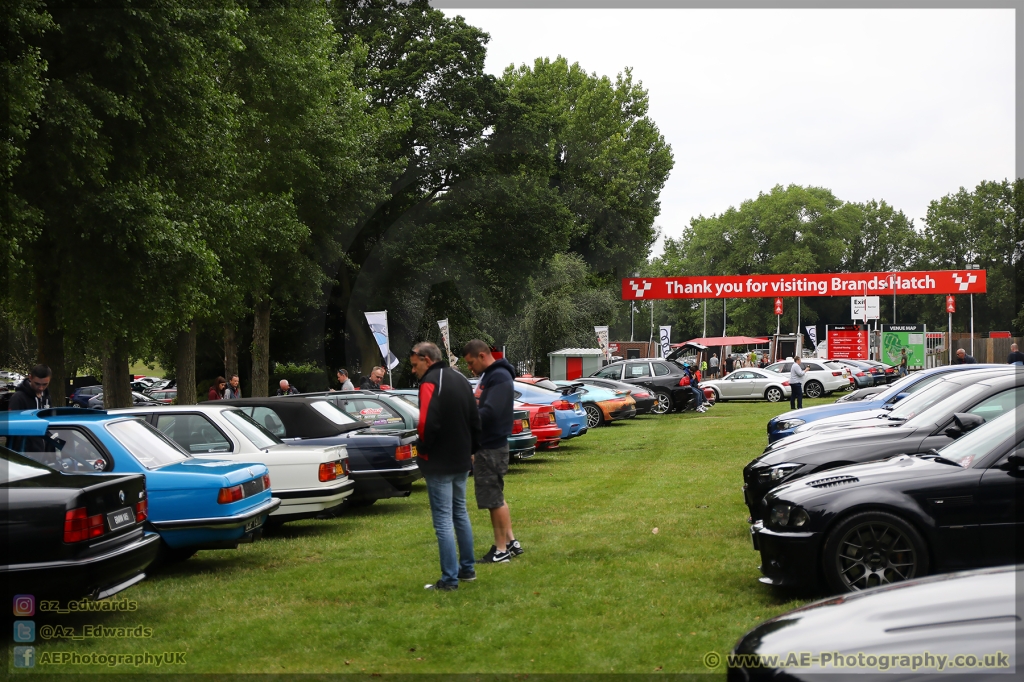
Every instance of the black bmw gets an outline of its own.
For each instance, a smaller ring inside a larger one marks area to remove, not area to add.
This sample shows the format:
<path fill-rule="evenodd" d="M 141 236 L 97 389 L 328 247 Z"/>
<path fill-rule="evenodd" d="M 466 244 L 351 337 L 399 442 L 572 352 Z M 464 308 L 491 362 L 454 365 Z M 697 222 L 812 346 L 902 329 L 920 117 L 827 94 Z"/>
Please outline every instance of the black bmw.
<path fill-rule="evenodd" d="M 754 547 L 761 553 L 761 581 L 773 585 L 814 588 L 824 581 L 832 592 L 848 592 L 906 580 L 931 573 L 1014 563 L 1015 538 L 1024 530 L 1024 505 L 1016 504 L 1024 488 L 1024 407 L 1020 405 L 935 452 L 899 455 L 882 461 L 848 466 L 801 478 L 771 491 L 762 502 L 764 521 L 751 526 Z"/>
<path fill-rule="evenodd" d="M 1004 371 L 962 372 L 938 382 L 915 396 L 899 403 L 887 418 L 864 420 L 842 429 L 813 432 L 805 437 L 792 436 L 779 441 L 743 469 L 744 496 L 753 522 L 761 518 L 761 499 L 772 489 L 787 482 L 849 464 L 880 460 L 902 453 L 922 452 L 943 447 L 976 426 L 1012 410 L 1024 401 L 1024 372 L 1007 366 Z"/>

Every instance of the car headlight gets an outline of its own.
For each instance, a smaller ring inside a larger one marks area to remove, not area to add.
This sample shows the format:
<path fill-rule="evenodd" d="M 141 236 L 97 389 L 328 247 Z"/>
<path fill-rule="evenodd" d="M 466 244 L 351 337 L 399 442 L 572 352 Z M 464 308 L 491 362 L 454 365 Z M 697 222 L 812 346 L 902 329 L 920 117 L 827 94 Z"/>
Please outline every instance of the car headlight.
<path fill-rule="evenodd" d="M 804 424 L 806 420 L 798 419 L 788 419 L 776 423 L 776 430 L 786 430 L 794 428 Z"/>
<path fill-rule="evenodd" d="M 768 468 L 759 472 L 758 475 L 759 482 L 764 483 L 776 483 L 804 465 L 796 463 L 782 463 Z"/>
<path fill-rule="evenodd" d="M 785 503 L 777 503 L 772 506 L 770 514 L 770 520 L 771 524 L 779 527 L 802 527 L 808 523 L 809 517 L 804 509 Z"/>

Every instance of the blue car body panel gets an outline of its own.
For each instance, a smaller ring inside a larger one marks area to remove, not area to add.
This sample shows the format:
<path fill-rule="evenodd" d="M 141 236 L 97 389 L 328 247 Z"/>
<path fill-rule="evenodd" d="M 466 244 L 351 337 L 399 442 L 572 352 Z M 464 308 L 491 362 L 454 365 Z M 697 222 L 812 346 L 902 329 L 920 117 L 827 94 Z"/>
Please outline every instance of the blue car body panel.
<path fill-rule="evenodd" d="M 918 371 L 910 375 L 911 381 L 898 387 L 894 385 L 869 399 L 846 403 L 838 402 L 834 404 L 811 407 L 784 413 L 769 420 L 767 427 L 769 444 L 794 434 L 793 427 L 783 429 L 777 428 L 781 422 L 799 419 L 806 423 L 840 415 L 866 411 L 879 410 L 896 402 L 899 395 L 906 392 L 923 380 L 952 372 L 998 366 L 974 364 L 946 366 Z"/>
<path fill-rule="evenodd" d="M 582 406 L 581 396 L 574 394 L 565 395 L 529 384 L 517 381 L 515 385 L 515 391 L 522 395 L 517 400 L 528 403 L 550 405 L 558 400 L 565 400 L 575 405 L 575 410 L 555 410 L 556 422 L 562 430 L 561 438 L 565 440 L 584 435 L 587 431 L 587 425 L 586 414 Z"/>
<path fill-rule="evenodd" d="M 254 531 L 262 526 L 270 512 L 280 504 L 270 488 L 262 489 L 262 477 L 269 472 L 265 464 L 191 458 L 150 469 L 142 465 L 106 427 L 110 423 L 132 418 L 122 415 L 113 416 L 102 412 L 66 408 L 55 410 L 10 412 L 0 422 L 0 436 L 42 436 L 48 428 L 73 427 L 86 430 L 102 447 L 114 464 L 103 473 L 139 473 L 145 475 L 148 505 L 148 523 L 171 548 L 229 547 L 252 538 Z M 220 489 L 246 484 L 261 490 L 234 502 L 222 504 L 217 501 Z"/>

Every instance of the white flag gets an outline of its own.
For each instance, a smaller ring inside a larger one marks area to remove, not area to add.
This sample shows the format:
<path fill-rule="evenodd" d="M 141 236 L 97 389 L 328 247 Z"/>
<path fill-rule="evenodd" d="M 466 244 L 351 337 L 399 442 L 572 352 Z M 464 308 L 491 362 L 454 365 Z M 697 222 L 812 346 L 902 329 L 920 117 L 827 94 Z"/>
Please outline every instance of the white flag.
<path fill-rule="evenodd" d="M 457 363 L 458 359 L 452 354 L 450 346 L 450 333 L 448 319 L 446 318 L 437 322 L 441 332 L 443 342 L 449 361 L 450 367 L 455 367 Z"/>
<path fill-rule="evenodd" d="M 670 341 L 671 325 L 667 326 L 660 326 L 661 357 L 667 357 L 671 351 Z"/>
<path fill-rule="evenodd" d="M 599 346 L 605 356 L 609 355 L 609 326 L 596 326 L 594 327 Z"/>
<path fill-rule="evenodd" d="M 810 339 L 812 348 L 817 348 L 816 327 L 812 326 L 806 326 L 808 337 Z"/>
<path fill-rule="evenodd" d="M 389 336 L 387 318 L 387 311 L 380 311 L 376 312 L 366 312 L 364 313 L 370 329 L 385 361 L 385 365 L 389 371 L 399 364 L 398 358 L 390 351 L 389 344 Z"/>

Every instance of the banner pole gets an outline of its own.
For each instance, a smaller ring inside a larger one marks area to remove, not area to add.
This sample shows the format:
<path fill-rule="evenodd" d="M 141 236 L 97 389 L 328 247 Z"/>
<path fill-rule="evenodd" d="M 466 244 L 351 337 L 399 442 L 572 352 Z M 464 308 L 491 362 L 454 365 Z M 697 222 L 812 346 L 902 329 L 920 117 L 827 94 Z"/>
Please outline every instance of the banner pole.
<path fill-rule="evenodd" d="M 971 320 L 970 324 L 971 340 L 971 354 L 973 358 L 975 350 L 974 345 L 974 326 L 973 303 L 973 292 L 970 295 L 970 310 Z"/>
<path fill-rule="evenodd" d="M 704 299 L 703 303 L 704 311 L 704 317 L 703 326 L 702 339 L 707 337 L 706 331 L 707 327 L 707 299 Z"/>
<path fill-rule="evenodd" d="M 948 348 L 949 364 L 952 365 L 952 314 L 950 311 L 948 318 L 948 325 L 947 329 L 948 341 Z"/>

